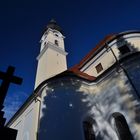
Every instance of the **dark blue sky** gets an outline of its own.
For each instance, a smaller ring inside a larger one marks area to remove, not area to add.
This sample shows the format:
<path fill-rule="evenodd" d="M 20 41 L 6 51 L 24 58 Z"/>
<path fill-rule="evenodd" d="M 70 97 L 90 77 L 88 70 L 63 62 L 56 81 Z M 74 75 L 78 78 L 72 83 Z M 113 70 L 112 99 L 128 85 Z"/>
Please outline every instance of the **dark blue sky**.
<path fill-rule="evenodd" d="M 70 67 L 77 63 L 101 40 L 108 34 L 116 33 L 128 30 L 135 30 L 140 29 L 140 0 L 74 0 L 26 0 L 22 1 L 16 0 L 1 0 L 0 3 L 0 70 L 5 71 L 9 65 L 15 66 L 16 70 L 15 75 L 20 76 L 24 79 L 22 86 L 19 86 L 11 84 L 8 94 L 7 99 L 5 104 L 7 108 L 6 116 L 10 116 L 24 101 L 33 91 L 36 69 L 37 63 L 36 58 L 39 52 L 40 45 L 39 42 L 42 32 L 47 24 L 51 18 L 54 18 L 57 22 L 62 28 L 64 33 L 65 39 L 65 48 L 69 54 L 67 58 L 68 63 L 68 67 Z"/>

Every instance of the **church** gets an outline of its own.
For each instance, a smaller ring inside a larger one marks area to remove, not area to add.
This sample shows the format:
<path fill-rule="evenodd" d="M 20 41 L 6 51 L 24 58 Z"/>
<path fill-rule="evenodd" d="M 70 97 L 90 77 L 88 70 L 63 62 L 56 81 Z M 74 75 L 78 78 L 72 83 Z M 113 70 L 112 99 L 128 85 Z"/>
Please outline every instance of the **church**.
<path fill-rule="evenodd" d="M 51 20 L 44 31 L 40 41 L 40 52 L 37 58 L 38 62 L 35 85 L 34 91 L 22 106 L 15 114 L 7 124 L 8 127 L 18 130 L 17 139 L 15 140 L 140 140 L 140 31 L 129 31 L 107 36 L 96 46 L 77 64 L 68 70 L 66 57 L 68 53 L 66 52 L 64 44 L 64 36 L 61 27 L 53 20 Z"/>

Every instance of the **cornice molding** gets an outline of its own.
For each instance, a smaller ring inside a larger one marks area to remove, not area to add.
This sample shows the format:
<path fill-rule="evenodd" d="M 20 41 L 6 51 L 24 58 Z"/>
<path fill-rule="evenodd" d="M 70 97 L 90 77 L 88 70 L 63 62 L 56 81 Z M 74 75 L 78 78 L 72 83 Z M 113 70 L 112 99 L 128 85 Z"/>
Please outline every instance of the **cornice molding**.
<path fill-rule="evenodd" d="M 37 57 L 37 61 L 38 60 L 41 58 L 48 48 L 49 48 L 60 53 L 61 54 L 66 56 L 68 53 L 64 50 L 56 45 L 50 42 L 48 42 L 45 46 Z"/>

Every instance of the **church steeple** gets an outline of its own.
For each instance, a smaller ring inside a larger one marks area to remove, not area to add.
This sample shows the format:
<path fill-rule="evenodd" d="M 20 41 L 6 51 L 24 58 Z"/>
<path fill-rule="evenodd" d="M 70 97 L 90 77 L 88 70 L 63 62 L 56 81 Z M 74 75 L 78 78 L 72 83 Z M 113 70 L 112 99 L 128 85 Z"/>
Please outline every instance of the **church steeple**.
<path fill-rule="evenodd" d="M 45 30 L 40 42 L 41 42 L 41 46 L 40 53 L 37 58 L 38 62 L 37 73 L 36 75 L 35 88 L 42 82 L 47 79 L 64 71 L 67 69 L 67 65 L 66 58 L 67 52 L 65 52 L 64 42 L 64 38 L 65 38 L 62 33 L 62 29 L 57 24 L 55 20 L 51 20 L 48 24 Z"/>

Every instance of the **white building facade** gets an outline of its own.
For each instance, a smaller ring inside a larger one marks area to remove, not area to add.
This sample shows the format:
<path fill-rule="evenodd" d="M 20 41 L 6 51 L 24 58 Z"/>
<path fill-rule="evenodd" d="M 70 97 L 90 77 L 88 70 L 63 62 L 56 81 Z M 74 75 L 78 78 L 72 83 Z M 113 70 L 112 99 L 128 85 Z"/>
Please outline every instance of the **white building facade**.
<path fill-rule="evenodd" d="M 67 53 L 65 51 L 63 36 L 60 29 L 55 27 L 51 24 L 41 39 L 41 50 L 38 59 L 38 65 L 35 88 L 34 92 L 20 109 L 7 124 L 7 126 L 18 130 L 17 140 L 120 140 L 124 139 L 131 140 L 133 139 L 138 140 L 140 139 L 140 93 L 139 83 L 140 79 L 140 32 L 136 31 L 125 32 L 112 36 L 107 37 L 98 45 L 77 65 L 67 71 L 66 58 Z M 123 129 L 125 133 L 120 133 Z"/>

